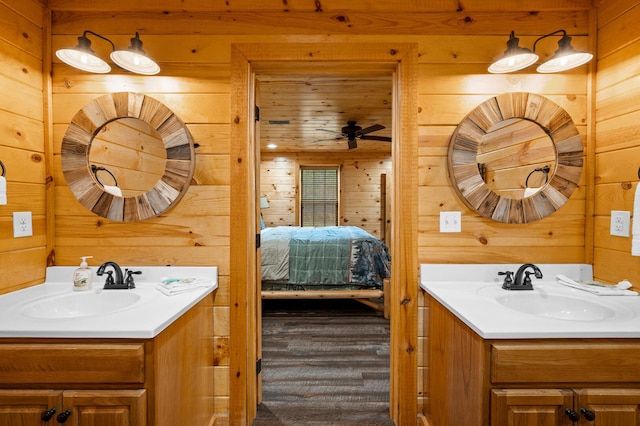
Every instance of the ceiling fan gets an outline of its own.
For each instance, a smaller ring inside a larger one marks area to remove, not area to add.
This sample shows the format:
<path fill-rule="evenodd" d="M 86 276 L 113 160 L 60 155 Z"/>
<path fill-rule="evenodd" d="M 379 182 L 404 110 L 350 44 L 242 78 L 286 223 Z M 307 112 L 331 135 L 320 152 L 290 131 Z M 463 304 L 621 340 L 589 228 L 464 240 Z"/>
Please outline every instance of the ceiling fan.
<path fill-rule="evenodd" d="M 342 127 L 341 132 L 325 129 L 316 129 L 319 131 L 323 131 L 337 134 L 343 138 L 347 138 L 348 142 L 348 148 L 351 149 L 357 148 L 357 144 L 356 139 L 391 142 L 391 137 L 369 135 L 369 133 L 380 130 L 385 129 L 385 126 L 377 124 L 364 128 L 356 124 L 356 121 L 348 121 L 346 126 Z"/>

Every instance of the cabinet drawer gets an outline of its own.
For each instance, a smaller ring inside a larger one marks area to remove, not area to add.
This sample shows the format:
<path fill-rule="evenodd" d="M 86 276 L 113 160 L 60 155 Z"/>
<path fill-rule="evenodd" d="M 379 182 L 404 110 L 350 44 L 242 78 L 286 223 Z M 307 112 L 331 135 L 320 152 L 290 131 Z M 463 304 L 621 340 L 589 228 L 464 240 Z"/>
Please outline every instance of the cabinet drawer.
<path fill-rule="evenodd" d="M 92 383 L 123 383 L 140 384 L 144 382 L 144 347 L 143 343 L 115 344 L 32 343 L 34 344 L 0 344 L 0 383 L 7 384 L 69 384 Z"/>
<path fill-rule="evenodd" d="M 623 342 L 601 343 L 577 342 L 536 342 L 524 343 L 492 343 L 491 348 L 491 383 L 557 383 L 561 382 L 582 383 L 613 382 L 619 383 L 628 382 L 640 382 L 640 358 L 634 355 L 640 353 L 640 344 Z"/>

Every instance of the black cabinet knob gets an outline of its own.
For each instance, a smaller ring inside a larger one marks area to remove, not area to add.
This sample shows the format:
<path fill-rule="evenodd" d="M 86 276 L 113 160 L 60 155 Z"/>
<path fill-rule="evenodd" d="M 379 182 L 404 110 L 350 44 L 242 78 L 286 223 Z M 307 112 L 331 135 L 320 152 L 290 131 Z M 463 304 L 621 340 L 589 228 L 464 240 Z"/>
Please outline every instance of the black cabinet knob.
<path fill-rule="evenodd" d="M 41 415 L 41 420 L 46 422 L 50 420 L 56 412 L 56 410 L 55 408 L 51 408 L 51 409 L 44 411 Z"/>
<path fill-rule="evenodd" d="M 565 413 L 572 422 L 575 422 L 579 420 L 579 414 L 575 411 L 568 408 L 565 411 Z"/>
<path fill-rule="evenodd" d="M 586 420 L 591 421 L 595 420 L 596 416 L 594 412 L 590 410 L 583 408 L 581 408 L 580 411 Z"/>
<path fill-rule="evenodd" d="M 66 410 L 58 415 L 56 419 L 58 423 L 65 423 L 72 413 L 71 410 Z"/>

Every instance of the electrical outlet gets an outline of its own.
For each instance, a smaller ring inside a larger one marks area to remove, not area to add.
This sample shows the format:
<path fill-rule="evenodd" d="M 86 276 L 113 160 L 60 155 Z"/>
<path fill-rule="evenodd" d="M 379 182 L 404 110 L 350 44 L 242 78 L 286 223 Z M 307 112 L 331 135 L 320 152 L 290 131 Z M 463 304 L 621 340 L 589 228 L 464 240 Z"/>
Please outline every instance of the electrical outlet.
<path fill-rule="evenodd" d="M 461 212 L 457 211 L 452 211 L 448 212 L 440 212 L 440 232 L 461 232 Z"/>
<path fill-rule="evenodd" d="M 630 211 L 611 211 L 610 231 L 610 235 L 617 236 L 628 237 L 630 229 Z"/>
<path fill-rule="evenodd" d="M 14 238 L 32 236 L 32 212 L 13 212 L 13 220 Z"/>

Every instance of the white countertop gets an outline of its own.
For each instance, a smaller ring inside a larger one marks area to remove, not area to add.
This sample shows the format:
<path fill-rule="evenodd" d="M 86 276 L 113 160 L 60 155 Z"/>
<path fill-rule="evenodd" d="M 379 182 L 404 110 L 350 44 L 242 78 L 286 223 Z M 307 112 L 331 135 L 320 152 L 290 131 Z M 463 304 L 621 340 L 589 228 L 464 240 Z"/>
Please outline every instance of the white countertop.
<path fill-rule="evenodd" d="M 563 274 L 573 279 L 586 280 L 592 279 L 591 265 L 569 264 L 537 264 L 544 276 L 540 281 L 532 277 L 534 291 L 526 290 L 515 291 L 501 289 L 504 276 L 498 277 L 497 271 L 516 271 L 520 265 L 505 265 L 439 264 L 435 265 L 422 264 L 421 269 L 420 286 L 428 293 L 483 338 L 488 339 L 579 338 L 640 338 L 640 296 L 600 296 L 558 284 L 555 278 L 556 274 Z M 515 297 L 533 297 L 544 303 L 546 297 L 558 296 L 562 300 L 583 300 L 591 306 L 602 306 L 616 314 L 603 319 L 591 320 L 560 319 L 525 313 L 503 305 L 497 299 L 503 297 L 512 297 L 516 293 L 523 293 Z"/>
<path fill-rule="evenodd" d="M 217 267 L 145 267 L 127 266 L 129 270 L 142 271 L 141 275 L 134 275 L 136 288 L 124 290 L 102 290 L 106 275 L 98 278 L 95 274 L 97 267 L 93 267 L 93 289 L 80 292 L 73 292 L 72 275 L 77 267 L 48 267 L 45 283 L 0 296 L 0 337 L 59 338 L 153 338 L 177 319 L 218 287 Z M 70 318 L 37 318 L 27 315 L 24 307 L 35 301 L 52 299 L 52 303 L 62 294 L 87 292 L 100 293 L 128 292 L 133 295 L 140 295 L 139 300 L 129 307 L 108 313 Z M 182 294 L 167 296 L 156 289 L 156 285 L 164 278 L 199 278 L 210 282 L 210 286 L 197 288 Z M 125 266 L 121 266 L 124 273 Z"/>

